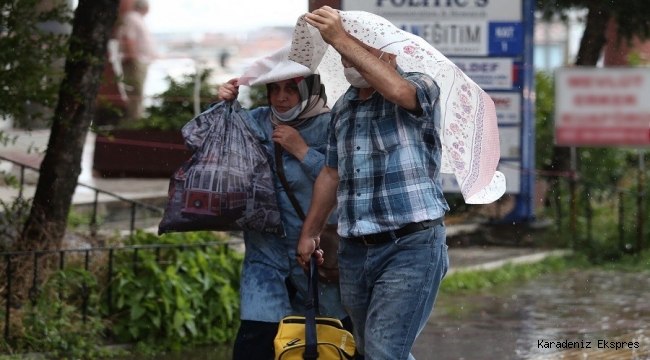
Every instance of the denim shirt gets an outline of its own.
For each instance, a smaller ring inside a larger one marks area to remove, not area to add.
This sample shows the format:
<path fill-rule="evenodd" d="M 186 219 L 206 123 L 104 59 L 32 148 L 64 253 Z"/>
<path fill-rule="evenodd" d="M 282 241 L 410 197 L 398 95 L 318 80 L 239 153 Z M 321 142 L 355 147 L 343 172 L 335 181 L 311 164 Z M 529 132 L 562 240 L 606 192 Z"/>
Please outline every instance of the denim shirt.
<path fill-rule="evenodd" d="M 304 222 L 299 218 L 284 189 L 276 171 L 274 144 L 272 140 L 273 125 L 270 119 L 271 111 L 267 106 L 250 110 L 242 110 L 252 131 L 269 154 L 278 204 L 286 235 L 282 237 L 270 233 L 250 231 L 244 232 L 246 249 L 240 289 L 241 303 L 241 319 L 248 320 L 270 322 L 278 322 L 286 315 L 304 315 L 304 296 L 307 291 L 307 276 L 296 260 L 295 254 L 299 235 Z M 328 123 L 331 116 L 327 113 L 312 118 L 296 128 L 310 148 L 302 162 L 283 149 L 282 153 L 285 176 L 304 212 L 308 212 L 312 196 L 314 183 L 324 164 Z M 340 295 L 338 284 L 319 284 L 320 314 L 341 319 L 347 315 L 340 302 Z M 285 280 L 288 276 L 303 298 L 296 296 L 291 305 L 287 298 Z M 330 219 L 330 223 L 336 223 L 336 211 Z M 336 256 L 336 254 L 329 254 L 325 256 Z"/>
<path fill-rule="evenodd" d="M 329 125 L 330 114 L 326 113 L 310 119 L 296 128 L 310 148 L 301 162 L 286 150 L 282 149 L 284 170 L 288 183 L 301 206 L 304 214 L 308 212 L 313 192 L 313 185 L 324 164 L 327 141 L 327 129 Z M 303 224 L 290 201 L 288 196 L 277 174 L 275 159 L 274 143 L 272 139 L 273 125 L 270 119 L 271 111 L 269 107 L 261 107 L 249 111 L 249 124 L 254 133 L 258 136 L 260 143 L 268 152 L 273 160 L 271 167 L 274 173 L 274 180 L 278 204 L 287 237 L 295 248 Z M 332 216 L 330 223 L 336 223 L 336 217 Z M 266 237 L 270 234 L 255 234 Z"/>

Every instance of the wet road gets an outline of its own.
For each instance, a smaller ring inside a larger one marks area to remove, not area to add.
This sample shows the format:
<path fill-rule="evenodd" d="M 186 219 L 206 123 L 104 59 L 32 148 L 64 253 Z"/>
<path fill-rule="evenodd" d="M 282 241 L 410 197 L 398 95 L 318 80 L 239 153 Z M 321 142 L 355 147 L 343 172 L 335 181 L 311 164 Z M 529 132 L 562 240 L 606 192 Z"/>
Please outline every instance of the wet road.
<path fill-rule="evenodd" d="M 552 349 L 546 349 L 550 342 L 581 342 L 585 347 L 588 340 L 592 349 L 597 348 L 599 340 L 611 342 L 619 336 L 640 331 L 650 334 L 650 273 L 627 273 L 608 271 L 584 271 L 565 274 L 547 275 L 525 283 L 504 286 L 485 293 L 470 295 L 440 295 L 432 317 L 417 341 L 413 353 L 418 360 L 441 359 L 529 359 L 557 353 L 562 350 L 551 344 Z M 634 358 L 621 351 L 609 352 L 613 359 L 650 359 L 650 340 L 647 336 L 636 336 L 639 348 Z"/>

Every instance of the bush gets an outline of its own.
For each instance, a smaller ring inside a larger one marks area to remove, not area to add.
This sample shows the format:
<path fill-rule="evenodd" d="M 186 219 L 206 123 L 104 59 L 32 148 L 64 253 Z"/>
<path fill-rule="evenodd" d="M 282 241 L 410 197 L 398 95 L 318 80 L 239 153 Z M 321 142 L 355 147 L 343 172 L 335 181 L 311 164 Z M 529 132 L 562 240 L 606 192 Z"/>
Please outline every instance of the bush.
<path fill-rule="evenodd" d="M 113 289 L 116 306 L 115 313 L 111 315 L 113 333 L 120 342 L 143 342 L 172 349 L 203 344 L 222 344 L 233 340 L 239 324 L 239 282 L 243 257 L 238 253 L 229 250 L 226 245 L 190 247 L 182 250 L 166 248 L 158 253 L 143 250 L 138 252 L 136 264 L 122 266 L 118 269 Z M 150 234 L 138 233 L 134 239 L 138 244 L 146 244 L 154 241 L 179 244 L 179 238 L 184 238 L 183 244 L 192 244 L 218 239 L 211 233 L 170 234 L 160 237 Z M 123 253 L 121 259 L 134 258 L 133 254 Z"/>
<path fill-rule="evenodd" d="M 35 295 L 34 301 L 26 304 L 22 310 L 15 310 L 13 317 L 19 319 L 12 322 L 11 337 L 10 342 L 2 344 L 6 352 L 50 352 L 55 356 L 62 354 L 77 356 L 90 356 L 100 352 L 96 347 L 103 337 L 103 331 L 104 327 L 97 311 L 97 307 L 90 307 L 88 314 L 83 314 L 80 308 L 79 300 L 85 293 L 90 296 L 89 302 L 97 303 L 97 292 L 92 290 L 97 288 L 97 280 L 91 273 L 82 269 L 67 269 L 58 271 L 52 274 L 40 290 L 40 294 Z"/>
<path fill-rule="evenodd" d="M 222 236 L 211 232 L 174 233 L 159 236 L 139 231 L 127 240 L 127 245 L 143 245 L 133 249 L 114 249 L 113 273 L 112 282 L 108 283 L 107 268 L 111 267 L 105 252 L 92 251 L 90 270 L 84 270 L 84 256 L 66 256 L 65 269 L 51 272 L 43 267 L 39 271 L 42 277 L 51 274 L 43 286 L 29 291 L 32 300 L 19 309 L 12 308 L 10 337 L 7 343 L 0 337 L 0 354 L 17 354 L 29 352 L 49 352 L 48 356 L 96 357 L 112 355 L 100 346 L 113 343 L 136 343 L 139 351 L 150 351 L 154 349 L 177 349 L 203 344 L 217 345 L 232 342 L 239 326 L 239 285 L 243 255 L 229 249 Z M 0 318 L 5 318 L 5 303 L 0 305 Z M 51 266 L 58 266 L 61 262 L 52 257 Z"/>

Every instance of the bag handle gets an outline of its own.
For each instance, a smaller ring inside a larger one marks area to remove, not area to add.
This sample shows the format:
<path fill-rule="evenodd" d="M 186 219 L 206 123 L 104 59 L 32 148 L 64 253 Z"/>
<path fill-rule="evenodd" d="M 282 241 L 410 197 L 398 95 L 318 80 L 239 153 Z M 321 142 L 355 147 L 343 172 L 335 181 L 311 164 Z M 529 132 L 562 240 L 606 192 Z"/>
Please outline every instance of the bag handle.
<path fill-rule="evenodd" d="M 317 310 L 319 307 L 319 301 L 317 285 L 318 283 L 318 274 L 316 260 L 317 262 L 316 256 L 312 253 L 309 265 L 308 287 L 305 305 L 306 306 L 305 329 L 305 350 L 303 354 L 303 359 L 318 359 L 319 355 L 317 349 L 316 314 Z"/>
<path fill-rule="evenodd" d="M 309 267 L 307 295 L 305 301 L 306 312 L 305 321 L 305 350 L 302 356 L 304 360 L 318 359 L 319 355 L 317 349 L 316 314 L 319 308 L 319 301 L 317 285 L 318 279 L 317 261 L 316 256 L 312 253 Z M 301 220 L 304 222 L 305 215 L 293 191 L 289 185 L 285 174 L 282 159 L 282 147 L 277 143 L 274 144 L 276 166 L 278 175 L 289 199 Z"/>
<path fill-rule="evenodd" d="M 275 159 L 277 171 L 279 177 L 284 189 L 290 201 L 297 213 L 300 219 L 304 222 L 306 217 L 293 191 L 289 185 L 285 175 L 284 170 L 282 158 L 282 148 L 280 144 L 274 142 L 275 152 Z"/>

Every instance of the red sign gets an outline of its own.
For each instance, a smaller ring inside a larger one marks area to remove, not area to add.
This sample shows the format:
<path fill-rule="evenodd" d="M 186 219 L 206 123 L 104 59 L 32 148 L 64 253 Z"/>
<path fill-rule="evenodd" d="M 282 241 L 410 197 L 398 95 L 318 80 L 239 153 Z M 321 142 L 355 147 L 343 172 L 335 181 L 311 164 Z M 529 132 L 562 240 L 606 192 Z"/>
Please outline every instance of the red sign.
<path fill-rule="evenodd" d="M 650 92 L 650 69 L 646 68 L 561 68 L 556 73 L 556 83 L 555 140 L 557 145 L 574 146 L 650 146 L 650 101 L 646 100 Z"/>

